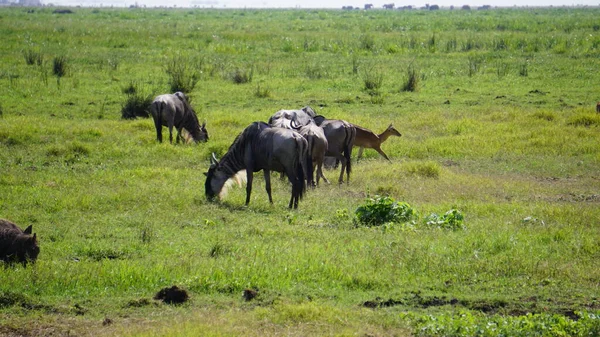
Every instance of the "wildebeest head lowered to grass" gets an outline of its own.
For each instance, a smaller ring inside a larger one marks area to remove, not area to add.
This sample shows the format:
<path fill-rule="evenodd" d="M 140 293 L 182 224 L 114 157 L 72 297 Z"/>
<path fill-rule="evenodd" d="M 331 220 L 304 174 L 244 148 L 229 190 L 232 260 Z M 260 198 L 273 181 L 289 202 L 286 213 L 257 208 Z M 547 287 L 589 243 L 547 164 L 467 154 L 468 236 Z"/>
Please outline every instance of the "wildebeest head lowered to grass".
<path fill-rule="evenodd" d="M 9 263 L 19 262 L 25 265 L 29 262 L 35 262 L 39 254 L 40 250 L 37 239 L 37 235 L 32 233 L 32 226 L 27 227 L 25 230 L 21 230 L 16 224 L 4 219 L 0 219 L 0 260 Z"/>
<path fill-rule="evenodd" d="M 263 170 L 269 200 L 272 204 L 270 178 L 270 171 L 284 172 L 292 185 L 291 197 L 288 208 L 297 208 L 299 199 L 303 196 L 306 186 L 304 182 L 307 165 L 309 160 L 306 140 L 298 133 L 289 129 L 273 128 L 262 122 L 254 122 L 238 135 L 225 155 L 219 162 L 213 152 L 209 169 L 206 174 L 205 191 L 207 198 L 211 200 L 225 191 L 224 186 L 227 181 L 241 171 L 246 170 L 247 185 L 246 190 L 246 205 L 249 204 L 252 186 L 253 173 Z"/>
<path fill-rule="evenodd" d="M 165 94 L 157 96 L 152 103 L 150 108 L 153 118 L 157 134 L 157 140 L 162 143 L 162 126 L 167 126 L 169 130 L 169 139 L 172 144 L 172 130 L 174 126 L 177 131 L 176 142 L 183 141 L 181 131 L 184 127 L 189 133 L 195 142 L 207 142 L 209 138 L 205 121 L 201 126 L 198 120 L 197 115 L 189 103 L 185 95 L 181 92 L 177 92 L 173 94 Z"/>

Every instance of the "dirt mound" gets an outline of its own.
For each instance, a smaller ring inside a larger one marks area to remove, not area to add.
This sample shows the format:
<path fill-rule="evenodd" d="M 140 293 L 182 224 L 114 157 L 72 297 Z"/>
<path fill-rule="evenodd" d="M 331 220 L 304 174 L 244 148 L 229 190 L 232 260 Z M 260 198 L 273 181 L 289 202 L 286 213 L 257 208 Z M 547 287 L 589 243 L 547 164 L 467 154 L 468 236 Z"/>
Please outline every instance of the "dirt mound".
<path fill-rule="evenodd" d="M 167 287 L 162 289 L 155 295 L 154 300 L 161 300 L 165 303 L 170 304 L 181 304 L 187 301 L 189 298 L 187 291 L 176 286 Z"/>

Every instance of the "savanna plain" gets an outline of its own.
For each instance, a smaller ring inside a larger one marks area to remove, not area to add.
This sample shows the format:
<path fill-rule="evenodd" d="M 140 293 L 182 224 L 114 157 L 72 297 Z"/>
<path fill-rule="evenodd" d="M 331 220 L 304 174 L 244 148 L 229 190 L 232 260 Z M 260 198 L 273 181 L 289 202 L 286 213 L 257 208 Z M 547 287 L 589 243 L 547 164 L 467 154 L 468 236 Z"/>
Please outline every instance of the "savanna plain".
<path fill-rule="evenodd" d="M 74 8 L 57 14 L 54 8 L 0 8 L 0 216 L 24 227 L 32 224 L 42 250 L 35 264 L 0 267 L 0 336 L 317 336 L 600 336 L 600 120 L 595 103 L 600 100 L 600 29 L 598 8 L 573 8 L 411 11 L 151 9 Z M 273 178 L 273 205 L 268 202 L 261 173 L 256 175 L 250 205 L 244 206 L 246 188 L 233 186 L 221 201 L 208 202 L 203 189 L 212 152 L 221 159 L 237 135 L 253 121 L 265 121 L 279 109 L 297 109 L 308 105 L 326 117 L 346 120 L 380 133 L 391 123 L 403 136 L 390 138 L 381 145 L 391 161 L 368 149 L 358 163 L 354 149 L 350 183 L 337 184 L 337 170 L 324 171 L 332 182 L 307 191 L 297 210 L 288 209 L 289 183 Z M 144 108 L 154 96 L 177 90 L 186 92 L 201 121 L 206 121 L 210 139 L 202 144 L 157 143 L 152 118 L 144 118 Z M 385 209 L 391 205 L 403 208 L 406 218 L 367 223 L 359 220 L 356 209 Z M 186 290 L 190 300 L 176 306 L 153 298 L 159 290 L 173 286 Z"/>

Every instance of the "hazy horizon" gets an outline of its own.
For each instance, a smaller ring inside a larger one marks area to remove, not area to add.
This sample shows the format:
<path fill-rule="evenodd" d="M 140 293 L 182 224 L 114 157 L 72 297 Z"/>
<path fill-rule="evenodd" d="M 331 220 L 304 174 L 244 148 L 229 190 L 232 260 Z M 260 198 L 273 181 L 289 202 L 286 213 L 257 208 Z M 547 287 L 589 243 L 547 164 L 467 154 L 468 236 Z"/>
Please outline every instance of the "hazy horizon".
<path fill-rule="evenodd" d="M 302 8 L 306 9 L 315 8 L 328 8 L 335 9 L 350 6 L 361 8 L 367 3 L 373 4 L 373 8 L 382 8 L 384 4 L 394 3 L 394 0 L 382 1 L 377 2 L 371 1 L 333 0 L 320 1 L 316 0 L 285 0 L 281 1 L 269 0 L 149 0 L 109 0 L 105 1 L 95 0 L 41 0 L 42 4 L 47 4 L 70 6 L 103 7 L 115 6 L 120 7 L 128 7 L 132 5 L 151 7 L 185 7 L 214 8 Z M 600 6 L 600 0 L 580 0 L 573 2 L 562 0 L 492 0 L 488 1 L 482 0 L 416 0 L 395 3 L 396 7 L 409 6 L 416 8 L 424 7 L 426 4 L 459 8 L 466 4 L 474 8 L 485 5 L 496 7 L 534 7 L 593 6 Z"/>

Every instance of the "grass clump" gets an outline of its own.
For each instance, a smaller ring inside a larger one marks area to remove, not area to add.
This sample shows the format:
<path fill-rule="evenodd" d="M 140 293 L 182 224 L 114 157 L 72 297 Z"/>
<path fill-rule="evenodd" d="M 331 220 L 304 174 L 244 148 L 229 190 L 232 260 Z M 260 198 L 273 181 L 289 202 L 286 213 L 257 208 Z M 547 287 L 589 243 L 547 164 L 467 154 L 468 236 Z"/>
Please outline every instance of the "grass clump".
<path fill-rule="evenodd" d="M 146 94 L 141 85 L 135 81 L 131 81 L 128 85 L 122 88 L 122 92 L 126 95 L 125 101 L 122 105 L 121 112 L 121 117 L 124 119 L 135 119 L 138 117 L 148 118 L 150 115 L 150 107 L 153 101 L 154 93 Z"/>
<path fill-rule="evenodd" d="M 586 127 L 599 126 L 600 124 L 600 114 L 580 114 L 582 115 L 575 116 L 569 120 L 568 124 L 574 126 L 581 126 Z"/>
<path fill-rule="evenodd" d="M 167 61 L 164 69 L 169 78 L 168 81 L 170 92 L 179 92 L 188 93 L 192 92 L 200 77 L 200 73 L 196 66 L 194 61 L 190 58 L 184 57 L 174 57 Z"/>
<path fill-rule="evenodd" d="M 414 92 L 418 91 L 420 79 L 420 74 L 418 70 L 413 66 L 409 66 L 407 73 L 407 78 L 402 88 L 402 91 L 409 92 Z"/>
<path fill-rule="evenodd" d="M 355 212 L 359 224 L 367 227 L 380 226 L 389 223 L 405 223 L 410 221 L 416 216 L 416 212 L 414 210 L 408 203 L 395 201 L 392 197 L 375 195 L 374 197 L 367 197 L 366 204 L 357 208 Z"/>
<path fill-rule="evenodd" d="M 441 169 L 438 163 L 430 161 L 426 162 L 420 162 L 408 163 L 404 166 L 404 170 L 409 174 L 418 176 L 426 178 L 432 178 L 436 179 L 440 177 Z"/>
<path fill-rule="evenodd" d="M 254 73 L 254 67 L 250 67 L 249 69 L 242 69 L 238 68 L 233 71 L 231 75 L 231 80 L 236 84 L 241 84 L 253 82 L 252 81 Z"/>
<path fill-rule="evenodd" d="M 43 54 L 40 52 L 35 51 L 30 49 L 23 51 L 23 55 L 26 63 L 28 65 L 33 65 L 38 64 L 36 65 L 41 66 L 43 63 Z"/>
<path fill-rule="evenodd" d="M 68 61 L 66 57 L 64 56 L 57 56 L 53 58 L 53 68 L 52 66 L 53 74 L 58 78 L 60 78 L 66 76 L 68 71 Z"/>

